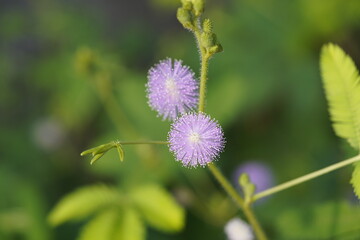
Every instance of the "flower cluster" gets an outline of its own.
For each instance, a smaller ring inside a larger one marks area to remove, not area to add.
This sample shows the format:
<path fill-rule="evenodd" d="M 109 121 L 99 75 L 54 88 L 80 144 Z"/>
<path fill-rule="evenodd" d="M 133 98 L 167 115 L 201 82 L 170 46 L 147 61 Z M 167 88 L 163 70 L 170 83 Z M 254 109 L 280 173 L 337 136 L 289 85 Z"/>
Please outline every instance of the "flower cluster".
<path fill-rule="evenodd" d="M 162 61 L 149 70 L 147 88 L 147 95 L 149 104 L 152 109 L 156 110 L 163 119 L 174 120 L 168 135 L 168 139 L 170 147 L 170 151 L 173 152 L 177 160 L 182 162 L 183 165 L 192 167 L 199 166 L 203 166 L 215 160 L 223 149 L 225 144 L 224 134 L 218 123 L 205 114 L 191 112 L 197 107 L 198 103 L 199 95 L 198 91 L 199 87 L 198 81 L 194 78 L 194 73 L 186 66 L 182 65 L 181 61 L 167 59 Z"/>

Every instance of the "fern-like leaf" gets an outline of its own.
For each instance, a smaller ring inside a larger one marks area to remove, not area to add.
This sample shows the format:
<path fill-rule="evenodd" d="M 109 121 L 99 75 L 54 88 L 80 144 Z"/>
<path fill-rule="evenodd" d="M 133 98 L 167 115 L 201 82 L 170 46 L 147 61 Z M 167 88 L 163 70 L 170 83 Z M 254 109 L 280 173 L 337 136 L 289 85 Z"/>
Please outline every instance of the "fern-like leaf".
<path fill-rule="evenodd" d="M 328 44 L 323 47 L 321 55 L 321 63 L 322 77 L 329 106 L 330 115 L 333 122 L 333 127 L 337 136 L 345 139 L 349 142 L 351 146 L 358 150 L 360 149 L 360 79 L 359 74 L 351 58 L 345 54 L 341 48 L 333 44 Z"/>
<path fill-rule="evenodd" d="M 49 222 L 55 226 L 60 224 L 69 220 L 78 220 L 86 217 L 98 211 L 110 206 L 117 205 L 121 199 L 121 195 L 117 189 L 108 187 L 103 185 L 95 185 L 81 188 L 70 194 L 64 197 L 55 207 L 52 211 L 49 216 Z"/>
<path fill-rule="evenodd" d="M 330 114 L 335 132 L 338 136 L 347 140 L 353 148 L 360 151 L 360 78 L 359 73 L 354 63 L 350 57 L 346 55 L 340 47 L 332 44 L 328 44 L 323 47 L 321 57 L 321 62 L 322 76 L 327 99 L 328 101 Z M 360 164 L 357 163 L 353 172 L 351 182 L 355 192 L 360 200 Z"/>

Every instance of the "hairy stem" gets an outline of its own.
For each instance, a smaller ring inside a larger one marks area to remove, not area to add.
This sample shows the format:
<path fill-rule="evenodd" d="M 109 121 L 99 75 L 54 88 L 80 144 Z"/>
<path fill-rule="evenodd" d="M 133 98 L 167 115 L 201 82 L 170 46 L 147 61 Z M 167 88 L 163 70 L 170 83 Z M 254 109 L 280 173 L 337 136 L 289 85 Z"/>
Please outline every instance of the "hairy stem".
<path fill-rule="evenodd" d="M 360 160 L 360 155 L 356 156 L 342 161 L 324 168 L 314 172 L 305 175 L 276 186 L 272 188 L 263 191 L 254 195 L 253 200 L 254 201 L 281 191 L 292 187 L 310 180 L 328 173 L 356 162 Z"/>
<path fill-rule="evenodd" d="M 251 225 L 258 240 L 268 240 L 265 234 L 255 216 L 251 208 L 251 203 L 245 203 L 243 199 L 237 192 L 229 182 L 215 165 L 210 163 L 208 167 L 210 171 L 225 190 L 228 195 L 236 202 L 240 209 L 242 209 L 247 219 Z M 198 112 L 204 112 L 205 108 L 206 86 L 207 80 L 208 68 L 210 57 L 205 49 L 201 45 L 200 39 L 201 33 L 201 29 L 198 27 L 195 31 L 195 35 L 198 45 L 201 57 L 201 67 L 200 80 L 199 101 Z"/>
<path fill-rule="evenodd" d="M 209 62 L 209 58 L 205 53 L 201 58 L 201 71 L 200 82 L 199 101 L 198 111 L 200 112 L 204 112 L 205 108 L 206 87 L 207 77 L 207 73 Z"/>

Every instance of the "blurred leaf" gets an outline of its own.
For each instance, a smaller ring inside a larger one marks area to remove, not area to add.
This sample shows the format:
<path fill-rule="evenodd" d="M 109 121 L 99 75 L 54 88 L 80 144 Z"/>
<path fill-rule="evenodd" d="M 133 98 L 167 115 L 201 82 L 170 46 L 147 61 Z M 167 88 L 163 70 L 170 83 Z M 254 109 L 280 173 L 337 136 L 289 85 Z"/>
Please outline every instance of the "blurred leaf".
<path fill-rule="evenodd" d="M 223 125 L 225 125 L 231 122 L 231 120 L 234 120 L 237 114 L 242 110 L 247 96 L 245 86 L 239 76 L 224 76 L 223 79 L 213 79 L 217 83 L 210 87 L 208 93 L 207 111 L 214 117 Z"/>
<path fill-rule="evenodd" d="M 311 239 L 357 239 L 360 235 L 360 228 L 358 224 L 360 220 L 360 207 L 357 205 L 353 206 L 346 202 L 330 202 L 318 205 L 311 208 L 303 208 L 299 207 L 286 210 L 278 215 L 276 219 L 277 228 L 281 237 L 277 239 L 304 239 L 302 240 Z"/>
<path fill-rule="evenodd" d="M 134 209 L 128 208 L 124 209 L 124 212 L 119 211 L 119 209 L 111 208 L 103 211 L 93 218 L 90 222 L 86 224 L 79 236 L 78 240 L 100 240 L 98 239 L 107 240 L 125 240 L 129 239 L 134 240 L 145 240 L 145 227 L 142 222 L 138 214 Z"/>
<path fill-rule="evenodd" d="M 360 143 L 360 83 L 359 85 L 360 78 L 357 70 L 351 58 L 346 55 L 341 48 L 333 44 L 328 44 L 323 47 L 321 55 L 321 62 L 322 76 L 327 99 L 328 101 L 330 115 L 333 122 L 333 126 L 337 136 L 344 138 L 356 149 L 359 149 Z"/>
<path fill-rule="evenodd" d="M 95 186 L 90 186 L 81 188 L 69 194 L 62 199 L 55 207 L 52 211 L 49 216 L 49 222 L 55 226 L 60 224 L 69 220 L 76 220 L 81 219 L 93 214 L 97 211 L 105 208 L 110 206 L 117 205 L 120 200 L 121 202 L 121 195 L 117 189 L 108 187 L 103 185 L 97 185 Z"/>
<path fill-rule="evenodd" d="M 100 240 L 98 239 L 107 240 L 111 240 L 116 239 L 118 238 L 113 238 L 114 230 L 117 219 L 118 220 L 120 212 L 115 210 L 117 209 L 110 208 L 110 209 L 103 211 L 96 216 L 89 222 L 85 225 L 79 236 L 78 240 Z"/>
<path fill-rule="evenodd" d="M 352 174 L 351 182 L 353 186 L 355 194 L 356 194 L 359 199 L 360 199 L 360 164 L 359 162 L 355 164 L 355 168 Z"/>
<path fill-rule="evenodd" d="M 185 216 L 185 212 L 183 208 L 178 204 L 172 196 L 168 194 L 166 190 L 156 185 L 148 185 L 136 189 L 130 193 L 135 205 L 147 222 L 150 225 L 157 229 L 169 232 L 173 232 L 180 231 L 184 226 Z"/>
<path fill-rule="evenodd" d="M 114 238 L 112 239 L 127 240 L 125 239 L 138 240 L 144 240 L 145 238 L 145 227 L 139 215 L 134 209 L 128 208 L 127 208 L 123 214 L 122 218 L 119 225 L 117 226 L 115 231 Z"/>

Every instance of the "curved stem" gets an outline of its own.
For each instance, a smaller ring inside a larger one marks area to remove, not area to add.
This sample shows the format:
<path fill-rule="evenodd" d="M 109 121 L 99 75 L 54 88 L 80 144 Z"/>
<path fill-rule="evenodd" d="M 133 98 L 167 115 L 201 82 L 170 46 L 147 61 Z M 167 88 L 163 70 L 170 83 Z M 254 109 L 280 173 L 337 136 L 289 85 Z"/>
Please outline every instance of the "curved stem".
<path fill-rule="evenodd" d="M 261 192 L 254 195 L 253 200 L 254 201 L 267 196 L 286 189 L 297 185 L 315 178 L 333 171 L 359 161 L 360 161 L 360 155 L 358 155 L 354 157 L 337 163 L 324 168 L 297 178 L 271 188 Z"/>

